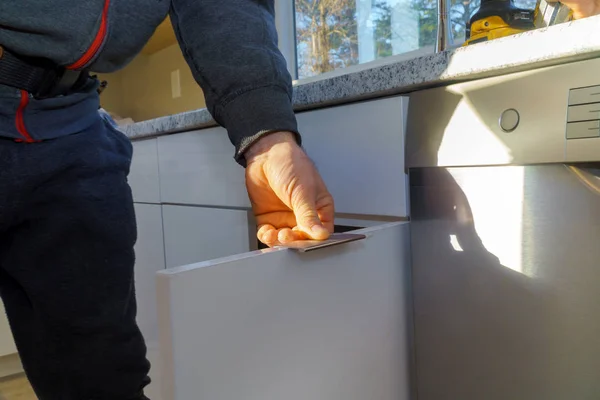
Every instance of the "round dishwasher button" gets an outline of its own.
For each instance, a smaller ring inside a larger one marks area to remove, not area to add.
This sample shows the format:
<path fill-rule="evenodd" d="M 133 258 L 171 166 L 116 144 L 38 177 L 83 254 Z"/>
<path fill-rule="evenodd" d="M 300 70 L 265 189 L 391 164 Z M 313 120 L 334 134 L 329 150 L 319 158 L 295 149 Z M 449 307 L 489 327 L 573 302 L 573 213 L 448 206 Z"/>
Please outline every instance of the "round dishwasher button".
<path fill-rule="evenodd" d="M 517 110 L 513 109 L 507 109 L 502 113 L 500 117 L 499 124 L 501 128 L 504 132 L 511 132 L 515 130 L 518 126 L 520 121 L 520 116 Z"/>

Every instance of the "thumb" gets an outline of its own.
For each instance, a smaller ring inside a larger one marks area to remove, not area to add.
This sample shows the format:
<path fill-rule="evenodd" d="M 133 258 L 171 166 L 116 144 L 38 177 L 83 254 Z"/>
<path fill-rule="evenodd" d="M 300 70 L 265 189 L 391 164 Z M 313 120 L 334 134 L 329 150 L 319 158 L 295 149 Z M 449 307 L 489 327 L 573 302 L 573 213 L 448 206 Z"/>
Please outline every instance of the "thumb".
<path fill-rule="evenodd" d="M 309 199 L 306 195 L 301 195 L 293 208 L 293 210 L 298 228 L 311 239 L 316 240 L 324 240 L 328 238 L 330 234 L 328 230 L 323 225 L 318 215 L 316 208 L 315 203 Z"/>

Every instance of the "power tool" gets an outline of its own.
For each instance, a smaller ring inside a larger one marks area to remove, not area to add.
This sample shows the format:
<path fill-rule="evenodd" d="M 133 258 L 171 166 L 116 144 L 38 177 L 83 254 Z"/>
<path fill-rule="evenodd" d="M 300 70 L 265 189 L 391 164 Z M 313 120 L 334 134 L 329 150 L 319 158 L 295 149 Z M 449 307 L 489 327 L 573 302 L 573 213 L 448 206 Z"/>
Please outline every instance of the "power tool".
<path fill-rule="evenodd" d="M 573 13 L 571 9 L 558 1 L 546 0 L 537 0 L 535 10 L 522 9 L 515 6 L 513 0 L 481 0 L 480 8 L 471 18 L 466 29 L 466 40 L 463 46 L 486 41 L 535 29 L 542 28 L 573 20 Z"/>
<path fill-rule="evenodd" d="M 463 46 L 487 41 L 531 30 L 535 28 L 534 22 L 535 18 L 535 10 L 523 9 L 516 7 L 513 0 L 481 0 L 480 6 L 470 19 L 466 29 L 466 40 Z"/>

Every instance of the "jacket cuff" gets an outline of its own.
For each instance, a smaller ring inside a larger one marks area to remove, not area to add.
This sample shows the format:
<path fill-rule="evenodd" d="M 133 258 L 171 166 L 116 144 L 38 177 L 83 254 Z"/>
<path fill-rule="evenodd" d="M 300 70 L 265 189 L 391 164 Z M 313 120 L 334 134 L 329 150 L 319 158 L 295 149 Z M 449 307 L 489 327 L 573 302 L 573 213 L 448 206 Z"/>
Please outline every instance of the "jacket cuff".
<path fill-rule="evenodd" d="M 241 94 L 225 105 L 221 114 L 230 139 L 235 148 L 234 158 L 241 166 L 246 167 L 245 152 L 253 144 L 262 137 L 273 132 L 288 131 L 294 133 L 298 144 L 301 145 L 301 139 L 291 101 L 286 91 L 278 86 L 269 86 L 251 90 Z"/>

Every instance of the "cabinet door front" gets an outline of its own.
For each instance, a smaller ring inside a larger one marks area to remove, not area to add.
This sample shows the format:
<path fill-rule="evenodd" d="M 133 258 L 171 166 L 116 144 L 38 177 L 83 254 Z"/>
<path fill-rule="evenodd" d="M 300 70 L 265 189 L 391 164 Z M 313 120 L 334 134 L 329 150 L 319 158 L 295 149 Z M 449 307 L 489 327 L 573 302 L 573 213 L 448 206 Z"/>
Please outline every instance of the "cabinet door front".
<path fill-rule="evenodd" d="M 136 204 L 135 209 L 138 222 L 138 238 L 135 248 L 136 253 L 135 274 L 135 282 L 137 306 L 137 321 L 146 341 L 148 350 L 147 356 L 152 365 L 151 374 L 152 383 L 147 389 L 147 395 L 152 399 L 160 400 L 159 394 L 160 390 L 160 372 L 158 344 L 158 327 L 156 307 L 156 273 L 165 268 L 161 206 L 152 204 Z"/>
<path fill-rule="evenodd" d="M 163 205 L 163 213 L 165 240 L 166 262 L 167 269 L 195 262 L 208 260 L 250 251 L 250 240 L 256 237 L 254 225 L 250 225 L 248 211 L 243 210 L 203 207 Z"/>
<path fill-rule="evenodd" d="M 3 304 L 0 299 L 0 357 L 16 353 L 17 351 L 16 346 L 14 342 L 12 333 L 5 312 Z"/>
<path fill-rule="evenodd" d="M 234 149 L 229 140 L 226 131 L 222 128 L 210 128 L 196 131 L 177 134 L 158 138 L 161 194 L 161 199 L 164 203 L 200 205 L 206 206 L 250 207 L 245 185 L 245 172 L 233 159 Z"/>
<path fill-rule="evenodd" d="M 171 400 L 205 399 L 218 400 L 242 399 L 247 400 L 408 400 L 410 396 L 410 353 L 409 284 L 408 223 L 393 223 L 357 231 L 366 235 L 365 239 L 304 253 L 284 248 L 262 250 L 162 271 L 158 275 L 159 317 L 164 398 Z"/>
<path fill-rule="evenodd" d="M 304 147 L 317 166 L 335 200 L 337 213 L 403 217 L 408 215 L 406 184 L 407 180 L 404 171 L 404 138 L 405 112 L 409 100 L 404 97 L 389 98 L 304 112 L 297 114 Z M 162 137 L 158 139 L 160 171 L 161 198 L 164 203 L 239 208 L 250 208 L 250 202 L 246 193 L 244 170 L 233 161 L 233 150 L 224 128 L 212 128 Z"/>
<path fill-rule="evenodd" d="M 134 201 L 142 203 L 160 203 L 159 173 L 158 166 L 158 158 L 157 139 L 133 141 L 133 145 L 134 151 L 128 180 L 132 190 Z"/>
<path fill-rule="evenodd" d="M 404 139 L 405 111 L 408 105 L 408 99 L 404 97 L 393 97 L 317 110 L 298 114 L 298 123 L 303 136 L 303 146 L 314 161 L 335 200 L 337 212 L 341 213 L 403 217 L 408 215 L 407 177 L 404 171 Z"/>

